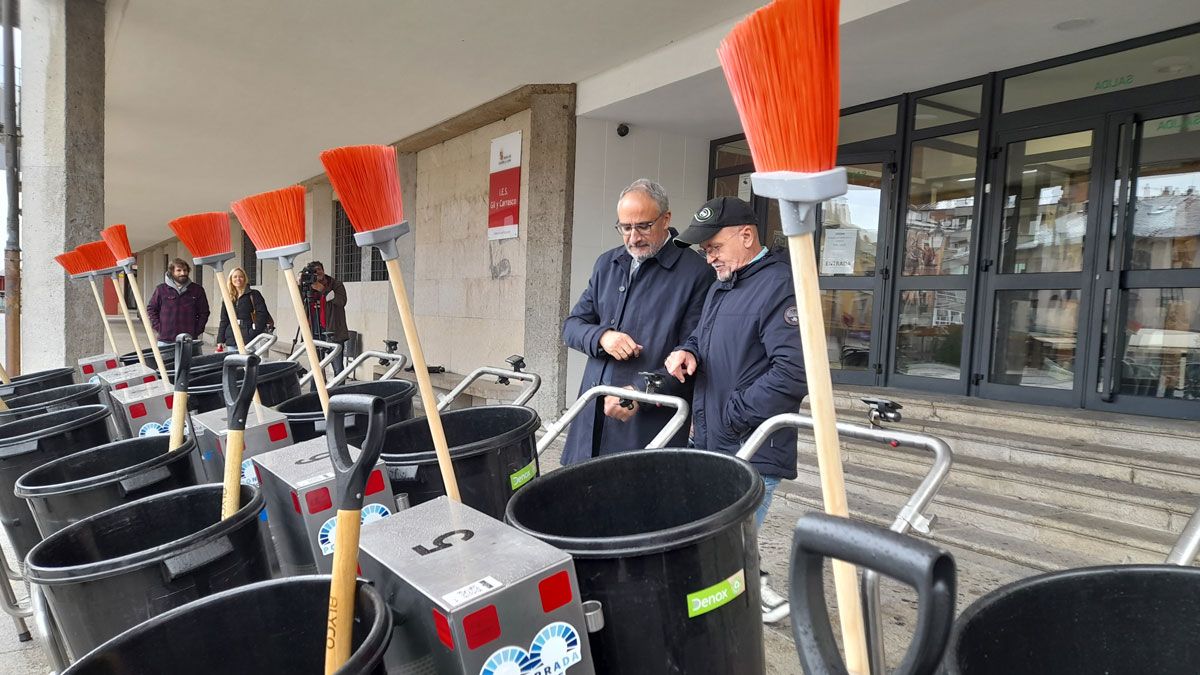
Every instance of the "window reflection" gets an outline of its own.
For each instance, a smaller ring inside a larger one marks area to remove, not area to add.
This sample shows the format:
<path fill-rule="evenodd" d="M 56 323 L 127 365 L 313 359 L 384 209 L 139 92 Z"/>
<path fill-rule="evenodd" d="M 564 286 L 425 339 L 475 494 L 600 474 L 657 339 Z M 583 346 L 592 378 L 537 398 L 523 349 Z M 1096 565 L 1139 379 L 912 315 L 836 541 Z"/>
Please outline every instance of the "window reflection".
<path fill-rule="evenodd" d="M 896 372 L 901 374 L 948 379 L 958 379 L 960 375 L 964 315 L 967 291 L 941 290 L 914 290 L 902 292 L 900 296 L 900 315 L 897 333 Z"/>
<path fill-rule="evenodd" d="M 1133 243 L 1129 269 L 1200 269 L 1200 112 L 1151 120 L 1142 124 L 1142 138 L 1136 182 L 1136 199 L 1132 227 Z"/>
<path fill-rule="evenodd" d="M 1192 400 L 1200 399 L 1200 288 L 1129 289 L 1124 352 L 1121 365 L 1120 394 Z"/>
<path fill-rule="evenodd" d="M 995 314 L 994 343 L 990 380 L 997 383 L 1059 389 L 1072 389 L 1074 381 L 1079 301 L 1079 291 L 1075 289 L 1040 289 L 1033 290 L 1004 291 L 997 294 Z"/>
<path fill-rule="evenodd" d="M 873 302 L 873 292 L 860 290 L 823 290 L 821 294 L 823 314 L 825 319 L 830 365 L 831 369 L 852 370 L 866 370 L 871 366 L 870 348 Z"/>
<path fill-rule="evenodd" d="M 974 220 L 977 131 L 920 141 L 912 145 L 911 172 L 905 228 L 904 274 L 910 276 L 939 275 L 962 275 L 968 272 L 971 233 Z"/>
<path fill-rule="evenodd" d="M 871 276 L 875 275 L 876 251 L 879 229 L 882 164 L 847 166 L 849 188 L 846 194 L 823 203 L 821 210 L 821 241 L 819 259 L 819 273 L 823 276 Z"/>

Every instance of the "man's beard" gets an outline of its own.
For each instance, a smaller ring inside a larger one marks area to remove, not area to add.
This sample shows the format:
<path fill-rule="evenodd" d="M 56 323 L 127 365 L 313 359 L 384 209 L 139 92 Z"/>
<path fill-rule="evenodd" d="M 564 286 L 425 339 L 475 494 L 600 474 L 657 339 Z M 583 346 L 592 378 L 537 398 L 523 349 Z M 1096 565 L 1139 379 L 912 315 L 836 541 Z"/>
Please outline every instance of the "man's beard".
<path fill-rule="evenodd" d="M 733 277 L 734 271 L 729 270 L 727 267 L 717 272 L 717 277 L 718 281 L 723 282 L 729 281 Z"/>
<path fill-rule="evenodd" d="M 635 252 L 630 246 L 626 246 L 627 252 L 640 264 L 653 257 L 662 249 L 666 242 L 665 238 L 664 240 L 656 245 L 651 244 L 648 249 L 641 249 L 646 252 Z"/>

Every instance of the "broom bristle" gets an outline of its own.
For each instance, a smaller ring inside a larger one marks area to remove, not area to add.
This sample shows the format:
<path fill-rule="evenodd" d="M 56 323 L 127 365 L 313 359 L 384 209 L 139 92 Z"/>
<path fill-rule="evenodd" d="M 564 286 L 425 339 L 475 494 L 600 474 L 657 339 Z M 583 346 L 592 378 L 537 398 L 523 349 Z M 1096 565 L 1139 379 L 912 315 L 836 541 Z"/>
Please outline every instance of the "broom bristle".
<path fill-rule="evenodd" d="M 305 189 L 300 185 L 285 188 L 243 198 L 231 204 L 232 209 L 238 218 L 244 230 L 250 237 L 258 250 L 270 249 L 298 244 L 305 241 L 305 211 L 304 207 Z"/>
<path fill-rule="evenodd" d="M 101 235 L 102 239 L 110 249 L 116 260 L 124 260 L 134 257 L 128 240 L 126 228 L 125 224 L 114 224 L 102 230 Z"/>
<path fill-rule="evenodd" d="M 718 48 L 718 54 L 750 147 L 756 170 L 814 172 L 832 169 L 836 162 L 839 107 L 839 0 L 776 0 L 752 14 L 735 26 Z"/>
<path fill-rule="evenodd" d="M 101 240 L 80 245 L 75 250 L 86 262 L 90 271 L 102 270 L 116 267 L 117 263 L 116 259 L 106 243 Z"/>
<path fill-rule="evenodd" d="M 186 215 L 172 220 L 168 224 L 195 259 L 219 254 L 232 252 L 229 215 L 224 212 L 209 212 Z"/>
<path fill-rule="evenodd" d="M 53 258 L 63 267 L 67 274 L 72 276 L 85 273 L 91 271 L 86 262 L 76 251 L 68 251 Z"/>
<path fill-rule="evenodd" d="M 379 145 L 364 145 L 330 149 L 321 153 L 320 158 L 353 228 L 358 232 L 369 231 L 403 222 L 403 205 L 395 147 Z"/>

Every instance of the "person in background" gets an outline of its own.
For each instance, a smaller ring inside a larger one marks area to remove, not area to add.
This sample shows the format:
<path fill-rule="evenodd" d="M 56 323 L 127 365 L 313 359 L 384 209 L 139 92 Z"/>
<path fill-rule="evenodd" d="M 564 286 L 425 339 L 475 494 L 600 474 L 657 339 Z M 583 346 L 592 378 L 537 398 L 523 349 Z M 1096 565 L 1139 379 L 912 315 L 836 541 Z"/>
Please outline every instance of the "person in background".
<path fill-rule="evenodd" d="M 340 372 L 344 366 L 346 342 L 349 338 L 346 315 L 347 294 L 344 284 L 335 278 L 325 274 L 323 265 L 319 260 L 311 263 L 315 276 L 312 288 L 316 296 L 312 303 L 312 307 L 319 322 L 319 326 L 313 326 L 314 332 L 320 331 L 321 339 L 329 342 L 342 343 L 343 349 L 333 361 L 332 364 L 335 374 Z"/>
<path fill-rule="evenodd" d="M 588 356 L 580 393 L 599 384 L 641 388 L 643 370 L 665 373 L 661 361 L 671 349 L 689 335 L 699 318 L 703 299 L 715 275 L 700 257 L 669 243 L 672 235 L 668 197 L 660 184 L 641 178 L 625 189 L 618 199 L 616 229 L 624 243 L 604 253 L 596 261 L 589 283 L 563 325 L 562 334 L 566 345 Z M 561 462 L 571 464 L 602 455 L 645 447 L 666 425 L 675 410 L 666 407 L 622 406 L 618 397 L 609 396 L 597 402 L 594 414 L 583 413 L 571 426 Z M 665 378 L 661 393 L 679 396 L 691 402 L 691 385 Z M 685 427 L 667 447 L 681 447 L 688 435 Z"/>
<path fill-rule="evenodd" d="M 665 367 L 680 383 L 694 377 L 693 438 L 694 446 L 735 455 L 755 429 L 768 418 L 781 413 L 798 412 L 807 389 L 791 271 L 786 255 L 769 251 L 759 240 L 757 217 L 750 204 L 731 196 L 709 200 L 694 216 L 690 227 L 675 239 L 680 246 L 698 245 L 719 279 L 709 290 L 697 329 L 666 358 Z M 775 490 L 782 480 L 797 477 L 797 432 L 789 428 L 774 433 L 750 461 L 764 479 L 765 493 L 754 520 L 760 529 L 765 519 Z M 763 619 L 770 623 L 781 619 L 788 614 L 787 600 L 770 588 L 764 572 L 761 581 Z"/>
<path fill-rule="evenodd" d="M 189 277 L 191 268 L 187 262 L 179 257 L 169 263 L 163 284 L 157 286 L 147 304 L 147 313 L 160 345 L 173 344 L 178 334 L 187 333 L 197 340 L 202 337 L 210 312 L 209 303 L 204 289 L 198 284 L 192 283 Z"/>
<path fill-rule="evenodd" d="M 228 276 L 228 293 L 233 302 L 237 322 L 246 343 L 258 335 L 273 328 L 274 324 L 262 294 L 249 286 L 247 276 L 243 268 L 235 267 Z M 219 325 L 216 340 L 217 352 L 223 352 L 227 343 L 236 343 L 231 327 L 227 311 L 222 303 Z"/>

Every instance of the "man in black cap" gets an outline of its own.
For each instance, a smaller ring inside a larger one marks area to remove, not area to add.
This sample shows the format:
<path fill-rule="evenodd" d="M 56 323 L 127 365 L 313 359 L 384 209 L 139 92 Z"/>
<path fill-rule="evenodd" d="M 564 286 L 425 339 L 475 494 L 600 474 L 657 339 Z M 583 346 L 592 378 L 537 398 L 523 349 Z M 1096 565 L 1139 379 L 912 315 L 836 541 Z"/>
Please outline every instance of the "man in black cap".
<path fill-rule="evenodd" d="M 735 455 L 751 433 L 767 418 L 784 412 L 797 412 L 807 392 L 791 271 L 786 257 L 771 252 L 760 243 L 756 215 L 748 203 L 733 197 L 719 197 L 704 204 L 696 213 L 688 229 L 674 239 L 679 246 L 698 245 L 719 278 L 708 291 L 699 323 L 688 339 L 666 358 L 665 367 L 681 383 L 694 376 L 693 414 L 694 446 Z M 766 493 L 755 517 L 760 528 L 780 479 L 797 477 L 797 437 L 794 428 L 774 433 L 751 460 L 765 482 Z M 787 615 L 786 601 L 767 586 L 765 577 L 762 584 L 764 620 L 774 622 Z"/>

